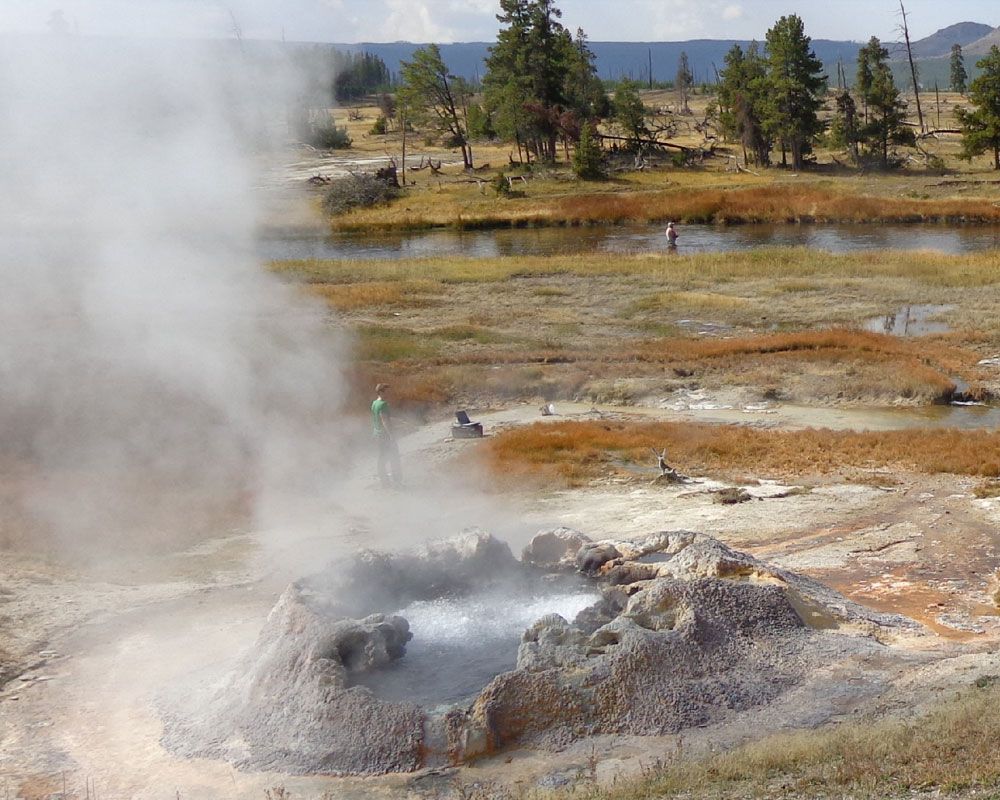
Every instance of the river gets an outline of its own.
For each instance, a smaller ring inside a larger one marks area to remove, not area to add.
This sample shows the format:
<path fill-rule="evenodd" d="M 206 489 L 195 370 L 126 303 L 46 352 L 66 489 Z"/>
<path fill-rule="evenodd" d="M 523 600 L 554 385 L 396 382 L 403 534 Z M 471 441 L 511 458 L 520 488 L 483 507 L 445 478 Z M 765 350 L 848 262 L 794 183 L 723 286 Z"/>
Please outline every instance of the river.
<path fill-rule="evenodd" d="M 259 255 L 268 260 L 297 259 L 362 259 L 385 260 L 458 256 L 477 258 L 593 253 L 687 253 L 740 251 L 758 247 L 807 247 L 833 252 L 876 250 L 929 250 L 952 254 L 972 253 L 1000 249 L 1000 226 L 889 225 L 829 224 L 759 225 L 680 225 L 680 240 L 675 252 L 668 250 L 662 225 L 639 225 L 502 229 L 478 231 L 440 230 L 354 234 L 297 233 L 273 234 L 259 240 Z"/>

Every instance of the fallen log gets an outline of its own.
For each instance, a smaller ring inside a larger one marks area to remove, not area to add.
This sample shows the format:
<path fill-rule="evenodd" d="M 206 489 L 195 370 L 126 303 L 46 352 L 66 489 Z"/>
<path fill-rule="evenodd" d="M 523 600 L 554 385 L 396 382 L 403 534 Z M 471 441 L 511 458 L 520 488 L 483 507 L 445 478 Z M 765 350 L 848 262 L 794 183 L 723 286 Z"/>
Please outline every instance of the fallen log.
<path fill-rule="evenodd" d="M 703 155 L 712 153 L 712 149 L 706 151 L 704 148 L 695 148 L 677 144 L 676 143 L 660 141 L 652 139 L 638 139 L 620 136 L 605 134 L 596 134 L 602 140 L 614 141 L 632 143 L 653 147 L 658 147 L 672 149 L 696 155 Z"/>

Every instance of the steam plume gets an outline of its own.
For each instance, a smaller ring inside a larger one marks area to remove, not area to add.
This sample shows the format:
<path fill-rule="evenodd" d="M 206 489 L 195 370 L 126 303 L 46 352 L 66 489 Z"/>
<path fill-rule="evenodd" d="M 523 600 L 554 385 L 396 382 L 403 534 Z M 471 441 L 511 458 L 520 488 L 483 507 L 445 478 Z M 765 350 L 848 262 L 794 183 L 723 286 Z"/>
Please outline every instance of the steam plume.
<path fill-rule="evenodd" d="M 27 537 L 86 553 L 127 544 L 148 547 L 232 519 L 234 510 L 252 517 L 289 490 L 305 493 L 338 477 L 340 461 L 333 422 L 341 397 L 338 345 L 324 324 L 322 312 L 262 271 L 253 253 L 255 168 L 261 153 L 281 137 L 284 104 L 295 85 L 278 58 L 250 59 L 236 43 L 189 44 L 55 37 L 9 38 L 0 49 L 0 323 L 0 466 L 7 475 L 0 540 Z"/>

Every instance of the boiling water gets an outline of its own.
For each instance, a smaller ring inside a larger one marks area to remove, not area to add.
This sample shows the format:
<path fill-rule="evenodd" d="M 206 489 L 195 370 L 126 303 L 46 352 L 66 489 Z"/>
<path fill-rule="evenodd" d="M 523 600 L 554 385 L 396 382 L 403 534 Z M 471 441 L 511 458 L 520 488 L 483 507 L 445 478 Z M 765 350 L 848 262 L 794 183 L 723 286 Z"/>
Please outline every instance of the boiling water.
<path fill-rule="evenodd" d="M 579 590 L 545 595 L 519 596 L 501 592 L 458 598 L 444 598 L 431 601 L 417 601 L 395 612 L 408 620 L 413 635 L 404 657 L 390 666 L 364 676 L 360 682 L 385 700 L 414 702 L 430 711 L 440 711 L 471 700 L 496 676 L 515 667 L 518 647 L 524 630 L 546 614 L 556 613 L 570 621 L 581 611 L 597 601 L 600 596 L 590 591 Z"/>

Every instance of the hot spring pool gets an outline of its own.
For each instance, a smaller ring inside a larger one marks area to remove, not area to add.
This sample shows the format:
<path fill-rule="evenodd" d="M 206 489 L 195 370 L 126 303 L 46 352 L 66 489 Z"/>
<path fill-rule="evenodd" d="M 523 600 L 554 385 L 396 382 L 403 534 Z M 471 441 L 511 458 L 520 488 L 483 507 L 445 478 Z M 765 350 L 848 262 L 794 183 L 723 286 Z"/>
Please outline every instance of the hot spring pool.
<path fill-rule="evenodd" d="M 413 637 L 407 646 L 405 656 L 388 667 L 364 675 L 357 683 L 371 688 L 381 699 L 396 702 L 413 702 L 432 712 L 440 712 L 472 700 L 494 677 L 515 667 L 522 632 L 546 614 L 556 613 L 571 621 L 581 611 L 599 600 L 600 594 L 581 588 L 529 595 L 495 591 L 488 594 L 417 601 L 394 612 L 408 620 Z"/>

